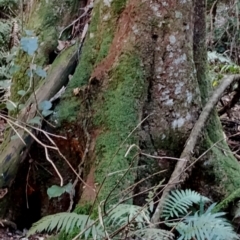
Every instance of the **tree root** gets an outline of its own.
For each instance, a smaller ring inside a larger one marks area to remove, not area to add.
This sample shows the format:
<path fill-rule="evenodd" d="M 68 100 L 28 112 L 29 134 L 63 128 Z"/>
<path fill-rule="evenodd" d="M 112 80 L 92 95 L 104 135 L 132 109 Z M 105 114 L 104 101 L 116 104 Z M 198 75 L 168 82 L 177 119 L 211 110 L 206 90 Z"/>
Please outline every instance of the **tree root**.
<path fill-rule="evenodd" d="M 240 82 L 240 75 L 230 75 L 222 79 L 222 83 L 219 86 L 213 93 L 200 115 L 192 130 L 188 139 L 186 142 L 185 147 L 179 159 L 184 159 L 187 161 L 178 161 L 168 183 L 164 189 L 160 200 L 159 201 L 156 209 L 151 220 L 152 223 L 156 225 L 159 220 L 163 210 L 163 206 L 171 190 L 181 181 L 181 182 L 185 181 L 186 176 L 184 174 L 187 163 L 191 163 L 191 158 L 198 139 L 208 119 L 211 112 L 224 92 L 229 86 L 231 84 L 236 81 L 236 82 Z"/>

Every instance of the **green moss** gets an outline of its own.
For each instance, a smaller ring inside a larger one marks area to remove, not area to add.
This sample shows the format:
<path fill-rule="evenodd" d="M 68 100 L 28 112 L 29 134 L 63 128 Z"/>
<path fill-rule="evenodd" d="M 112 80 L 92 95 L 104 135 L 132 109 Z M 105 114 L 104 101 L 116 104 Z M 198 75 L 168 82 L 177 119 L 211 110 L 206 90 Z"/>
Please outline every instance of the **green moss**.
<path fill-rule="evenodd" d="M 112 70 L 110 83 L 103 97 L 104 101 L 103 103 L 97 103 L 95 107 L 97 112 L 94 119 L 95 125 L 105 130 L 97 139 L 96 150 L 97 162 L 99 165 L 96 172 L 96 182 L 101 183 L 107 174 L 117 171 L 129 168 L 130 161 L 135 161 L 133 166 L 137 163 L 136 159 L 133 160 L 134 151 L 131 152 L 128 157 L 124 157 L 128 147 L 131 144 L 137 144 L 138 139 L 136 134 L 132 134 L 121 149 L 119 149 L 123 141 L 128 135 L 137 125 L 139 121 L 142 97 L 146 91 L 143 72 L 138 57 L 131 53 L 130 54 L 126 54 L 121 57 L 116 68 Z M 113 174 L 107 178 L 101 191 L 99 196 L 100 200 L 106 199 L 109 193 L 116 185 L 123 173 L 122 171 L 120 174 Z M 131 183 L 133 183 L 135 175 L 130 171 L 124 178 L 117 188 L 118 193 Z M 113 201 L 118 201 L 119 197 Z"/>
<path fill-rule="evenodd" d="M 18 102 L 21 98 L 21 97 L 18 93 L 19 90 L 27 90 L 29 86 L 30 80 L 29 76 L 27 75 L 27 71 L 29 68 L 30 61 L 30 57 L 26 54 L 21 51 L 18 55 L 15 61 L 15 64 L 19 66 L 20 66 L 20 68 L 13 76 L 13 83 L 11 87 L 11 100 L 14 102 Z"/>
<path fill-rule="evenodd" d="M 118 15 L 111 14 L 108 20 L 106 20 L 99 24 L 100 21 L 102 21 L 102 16 L 106 10 L 104 5 L 102 1 L 96 3 L 94 7 L 90 26 L 88 32 L 87 37 L 83 46 L 82 51 L 80 58 L 80 61 L 70 82 L 67 89 L 66 93 L 63 98 L 58 108 L 59 112 L 58 114 L 61 121 L 70 121 L 77 117 L 73 110 L 70 112 L 74 113 L 63 114 L 66 112 L 65 106 L 68 105 L 69 106 L 74 105 L 72 108 L 73 109 L 75 105 L 79 105 L 79 99 L 72 96 L 72 92 L 74 88 L 83 87 L 81 86 L 87 85 L 93 70 L 96 65 L 100 62 L 107 56 L 114 34 L 115 29 L 113 29 L 117 20 Z M 76 104 L 74 104 L 75 100 Z"/>
<path fill-rule="evenodd" d="M 239 177 L 240 167 L 236 160 L 232 155 L 230 152 L 225 154 L 223 154 L 222 150 L 218 148 L 214 147 L 213 149 L 212 147 L 211 159 L 210 163 L 212 164 L 215 178 L 215 182 L 218 183 L 218 186 L 220 193 L 228 195 L 237 189 L 240 188 L 240 181 Z M 226 149 L 227 149 L 227 145 L 225 143 L 221 143 L 223 144 L 220 144 L 221 148 Z"/>
<path fill-rule="evenodd" d="M 87 203 L 83 205 L 77 205 L 74 210 L 75 213 L 80 214 L 88 215 L 92 207 L 93 206 L 89 203 Z"/>
<path fill-rule="evenodd" d="M 56 108 L 56 116 L 54 116 L 55 119 L 61 123 L 62 121 L 67 120 L 69 122 L 71 122 L 75 120 L 77 116 L 79 108 L 80 108 L 79 102 L 77 102 L 73 97 L 72 99 L 68 99 L 68 101 L 62 101 L 61 106 Z"/>
<path fill-rule="evenodd" d="M 112 29 L 108 29 L 104 35 L 103 38 L 98 55 L 96 61 L 96 63 L 98 63 L 107 56 L 109 49 L 109 47 L 112 41 L 113 37 L 113 33 Z"/>
<path fill-rule="evenodd" d="M 240 198 L 240 188 L 239 188 L 233 192 L 229 195 L 216 206 L 213 211 L 216 212 L 222 211 L 226 209 L 229 205 L 231 203 L 235 201 L 235 200 Z"/>
<path fill-rule="evenodd" d="M 125 7 L 127 0 L 116 0 L 112 2 L 112 7 L 115 14 L 120 14 L 122 12 Z"/>
<path fill-rule="evenodd" d="M 102 14 L 102 6 L 101 2 L 95 5 L 90 27 L 88 31 L 88 35 L 84 45 L 82 51 L 80 62 L 69 85 L 69 89 L 71 92 L 74 88 L 83 86 L 83 85 L 87 84 L 92 72 L 94 66 L 107 56 L 109 48 L 113 38 L 114 29 L 111 27 L 116 25 L 114 23 L 116 18 L 111 18 L 107 21 L 103 22 L 100 26 L 99 22 L 101 21 Z"/>
<path fill-rule="evenodd" d="M 208 135 L 205 136 L 206 140 L 205 149 L 209 149 L 213 144 L 218 142 L 217 147 L 213 147 L 211 151 L 210 161 L 213 166 L 213 170 L 216 182 L 217 182 L 220 190 L 228 195 L 240 187 L 240 180 L 239 178 L 240 166 L 230 151 L 226 142 L 223 135 L 222 131 L 222 127 L 216 112 L 215 110 L 211 115 L 208 121 L 206 128 Z M 226 149 L 224 154 L 222 149 Z"/>

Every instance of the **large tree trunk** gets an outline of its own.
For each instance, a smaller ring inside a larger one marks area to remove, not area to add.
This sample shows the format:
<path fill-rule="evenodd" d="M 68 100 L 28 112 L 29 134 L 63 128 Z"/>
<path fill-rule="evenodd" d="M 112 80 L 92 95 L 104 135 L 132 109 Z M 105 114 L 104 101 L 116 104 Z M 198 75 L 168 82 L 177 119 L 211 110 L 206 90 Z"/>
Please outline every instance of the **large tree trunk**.
<path fill-rule="evenodd" d="M 94 6 L 88 31 L 77 68 L 59 105 L 56 110 L 57 120 L 63 124 L 65 132 L 71 133 L 68 139 L 71 149 L 77 151 L 74 161 L 87 184 L 82 194 L 81 203 L 97 200 L 104 200 L 106 205 L 122 199 L 132 200 L 132 194 L 144 187 L 149 187 L 150 183 L 143 183 L 133 189 L 134 182 L 150 175 L 159 170 L 169 168 L 165 175 L 158 176 L 154 181 L 166 178 L 168 181 L 175 162 L 163 156 L 179 157 L 190 132 L 209 96 L 210 88 L 207 75 L 207 63 L 205 41 L 205 12 L 204 0 L 196 1 L 196 7 L 192 1 L 179 1 L 115 0 L 111 1 L 95 0 Z M 223 197 L 239 188 L 240 184 L 234 177 L 240 173 L 240 169 L 238 164 L 231 154 L 227 157 L 217 148 L 212 148 L 211 153 L 211 165 L 213 169 L 210 174 L 219 185 L 213 189 L 211 196 L 219 196 Z M 217 116 L 214 112 L 210 119 L 196 156 L 208 148 L 222 137 L 221 127 Z M 138 152 L 164 157 L 159 162 Z M 199 188 L 210 183 L 209 178 L 203 179 Z M 3 198 L 0 209 L 5 209 L 7 205 Z M 93 189 L 97 183 L 98 195 Z M 136 203 L 141 203 L 140 199 L 135 199 Z M 219 177 L 219 172 L 226 177 Z M 7 212 L 1 211 L 2 217 Z M 19 160 L 14 162 L 16 168 Z M 140 166 L 137 172 L 134 167 Z M 200 175 L 200 170 L 195 172 Z M 81 181 L 81 186 L 86 185 Z M 10 188 L 10 183 L 5 186 Z M 224 148 L 228 147 L 223 143 Z M 142 165 L 147 165 L 142 169 Z"/>
<path fill-rule="evenodd" d="M 124 192 L 119 195 L 119 192 L 134 183 L 134 175 L 131 170 L 121 178 L 118 174 L 107 175 L 122 169 L 128 169 L 130 164 L 135 167 L 138 163 L 136 157 L 132 157 L 137 153 L 131 150 L 127 157 L 123 157 L 131 144 L 135 144 L 147 153 L 159 156 L 160 154 L 178 157 L 192 127 L 200 112 L 200 98 L 193 60 L 193 25 L 188 22 L 193 20 L 193 11 L 188 11 L 193 7 L 191 3 L 158 2 L 150 3 L 144 0 L 140 5 L 139 1 L 127 1 L 126 6 L 122 4 L 122 9 L 114 9 L 119 6 L 119 1 L 113 1 L 111 6 L 105 5 L 103 1 L 98 1 L 94 7 L 91 25 L 89 32 L 89 37 L 86 41 L 80 63 L 69 85 L 69 95 L 74 88 L 84 86 L 88 88 L 83 94 L 79 114 L 80 121 L 87 122 L 86 131 L 91 135 L 91 144 L 93 151 L 88 154 L 89 162 L 95 163 L 95 178 L 98 183 L 104 183 L 98 196 L 100 200 L 111 198 L 115 201 L 124 197 Z M 150 158 L 140 159 L 148 163 L 147 169 L 155 164 Z M 146 117 L 148 118 L 127 138 L 129 133 Z M 101 13 L 108 16 L 100 25 Z M 103 48 L 105 50 L 104 55 L 100 53 Z M 106 43 L 105 36 L 108 36 L 108 42 Z M 63 105 L 68 104 L 65 98 Z M 114 35 L 110 35 L 114 30 Z"/>

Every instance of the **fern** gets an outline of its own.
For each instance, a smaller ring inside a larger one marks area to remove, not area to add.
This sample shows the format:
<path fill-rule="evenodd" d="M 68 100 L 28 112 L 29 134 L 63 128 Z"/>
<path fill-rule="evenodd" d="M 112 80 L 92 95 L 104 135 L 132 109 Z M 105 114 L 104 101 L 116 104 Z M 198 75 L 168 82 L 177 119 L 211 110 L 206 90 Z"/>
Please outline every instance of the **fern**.
<path fill-rule="evenodd" d="M 31 228 L 28 233 L 28 237 L 29 236 L 37 232 L 53 232 L 51 231 L 55 230 L 58 232 L 63 230 L 67 233 L 71 232 L 75 226 L 80 228 L 81 231 L 85 229 L 89 226 L 92 225 L 89 229 L 85 231 L 85 239 L 87 239 L 88 238 L 90 234 L 95 237 L 96 236 L 103 236 L 103 232 L 100 227 L 95 225 L 93 220 L 89 219 L 89 215 L 81 215 L 74 213 L 56 213 L 58 214 L 50 215 L 44 217 L 34 224 Z M 102 238 L 97 238 L 100 239 Z"/>
<path fill-rule="evenodd" d="M 109 217 L 107 221 L 109 225 L 117 225 L 121 226 L 133 221 L 138 223 L 139 227 L 142 226 L 140 227 L 144 226 L 145 223 L 150 222 L 150 218 L 148 210 L 145 209 L 141 207 L 134 205 L 125 204 L 121 204 L 117 206 L 116 207 L 116 208 L 110 212 Z"/>
<path fill-rule="evenodd" d="M 127 225 L 128 227 L 128 237 L 136 237 L 142 239 L 146 239 L 150 240 L 154 239 L 163 240 L 169 240 L 173 239 L 174 235 L 174 234 L 168 231 L 160 229 L 150 228 L 148 227 L 150 223 L 150 215 L 149 211 L 145 208 L 140 207 L 135 205 L 123 204 L 119 204 L 115 209 L 111 211 L 108 218 L 107 223 L 108 226 L 117 226 L 121 228 L 122 226 Z"/>
<path fill-rule="evenodd" d="M 187 214 L 188 210 L 189 207 L 193 205 L 193 203 L 197 204 L 201 202 L 206 202 L 211 200 L 203 196 L 196 192 L 189 189 L 186 190 L 180 190 L 172 191 L 170 195 L 166 200 L 164 204 L 163 215 L 161 216 L 166 218 L 164 219 L 168 219 L 170 217 L 175 217 L 173 216 L 179 217 L 180 215 Z"/>
<path fill-rule="evenodd" d="M 161 229 L 149 228 L 145 228 L 147 229 L 142 229 L 131 232 L 129 236 L 137 237 L 141 239 L 154 240 L 172 240 L 174 238 L 174 234 L 168 231 Z"/>
<path fill-rule="evenodd" d="M 230 223 L 224 218 L 221 217 L 226 214 L 222 212 L 218 213 L 211 213 L 211 210 L 214 208 L 216 204 L 212 204 L 205 213 L 201 215 L 198 211 L 193 216 L 189 216 L 184 218 L 183 222 L 176 223 L 176 230 L 182 235 L 177 240 L 188 240 L 192 239 L 203 240 L 211 240 L 215 239 L 220 240 L 230 240 L 239 239 L 238 236 L 234 231 Z"/>
<path fill-rule="evenodd" d="M 239 239 L 230 223 L 223 217 L 226 213 L 211 213 L 216 204 L 212 204 L 204 213 L 203 207 L 192 216 L 183 217 L 181 222 L 165 223 L 167 226 L 172 227 L 177 230 L 180 236 L 177 240 L 189 240 L 193 239 L 202 240 L 232 240 Z M 120 204 L 110 211 L 107 217 L 102 218 L 105 226 L 105 230 L 114 230 L 116 227 L 123 230 L 125 229 L 125 224 L 127 227 L 124 236 L 131 238 L 154 240 L 171 240 L 175 237 L 172 232 L 161 229 L 150 228 L 150 213 L 148 209 L 134 205 Z M 48 216 L 35 223 L 29 231 L 28 236 L 36 232 L 43 232 L 41 231 L 51 232 L 54 230 L 59 231 L 64 230 L 67 234 L 72 231 L 74 226 L 79 227 L 81 232 L 89 226 L 89 229 L 85 231 L 85 235 L 84 236 L 86 240 L 90 235 L 95 239 L 103 239 L 104 234 L 102 229 L 91 220 L 88 215 L 79 215 L 75 213 L 60 213 Z M 189 207 L 193 206 L 193 203 L 202 205 L 205 202 L 210 201 L 209 199 L 191 190 L 179 190 L 171 192 L 170 196 L 166 201 L 164 207 L 164 214 L 166 218 L 182 215 L 187 213 Z"/>
<path fill-rule="evenodd" d="M 11 29 L 11 22 L 7 20 L 1 20 L 0 25 L 0 41 L 1 47 L 2 49 L 6 47 L 3 45 L 7 45 L 9 41 L 10 37 Z"/>

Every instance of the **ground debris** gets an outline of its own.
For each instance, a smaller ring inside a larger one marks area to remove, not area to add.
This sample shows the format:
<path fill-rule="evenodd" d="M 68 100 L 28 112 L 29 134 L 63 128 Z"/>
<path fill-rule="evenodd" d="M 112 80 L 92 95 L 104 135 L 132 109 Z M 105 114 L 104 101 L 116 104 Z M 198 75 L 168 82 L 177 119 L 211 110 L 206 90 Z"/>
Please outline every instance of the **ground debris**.
<path fill-rule="evenodd" d="M 46 234 L 34 234 L 33 236 L 27 237 L 26 236 L 27 230 L 24 229 L 23 231 L 8 229 L 10 228 L 0 228 L 0 240 L 44 240 L 48 238 L 50 236 Z"/>

